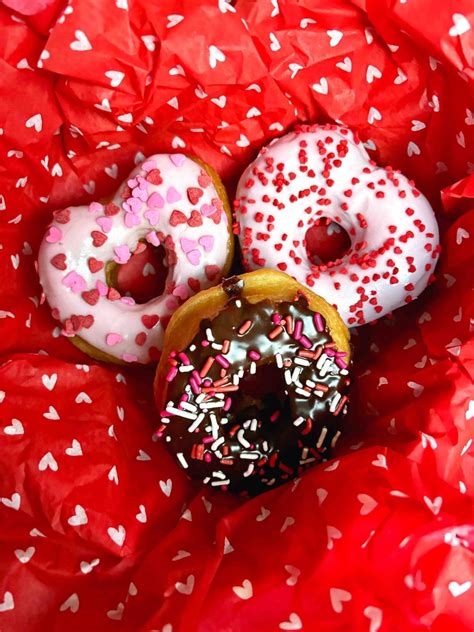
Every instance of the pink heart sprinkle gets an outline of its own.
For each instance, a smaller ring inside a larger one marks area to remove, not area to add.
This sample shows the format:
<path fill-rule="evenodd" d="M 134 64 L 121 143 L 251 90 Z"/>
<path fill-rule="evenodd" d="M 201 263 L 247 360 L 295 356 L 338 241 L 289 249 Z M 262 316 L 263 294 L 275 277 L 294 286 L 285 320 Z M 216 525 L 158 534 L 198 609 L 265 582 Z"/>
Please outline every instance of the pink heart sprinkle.
<path fill-rule="evenodd" d="M 126 362 L 134 362 L 138 361 L 138 357 L 136 355 L 128 353 L 124 353 L 122 356 L 122 359 Z"/>
<path fill-rule="evenodd" d="M 141 210 L 142 206 L 142 201 L 136 198 L 131 197 L 127 199 L 127 202 L 130 208 L 130 212 L 137 213 Z"/>
<path fill-rule="evenodd" d="M 131 228 L 140 224 L 140 220 L 139 216 L 135 215 L 136 214 L 130 212 L 125 214 L 124 221 L 125 225 L 127 228 Z"/>
<path fill-rule="evenodd" d="M 106 337 L 106 341 L 107 345 L 112 346 L 113 346 L 121 342 L 122 342 L 123 338 L 120 334 L 116 333 L 108 333 Z"/>
<path fill-rule="evenodd" d="M 106 284 L 102 281 L 98 280 L 96 283 L 96 287 L 99 292 L 100 296 L 105 296 L 108 294 L 109 288 L 107 284 Z"/>
<path fill-rule="evenodd" d="M 173 297 L 169 297 L 165 302 L 165 304 L 166 308 L 172 312 L 173 311 L 178 307 L 178 303 L 176 299 Z"/>
<path fill-rule="evenodd" d="M 114 247 L 114 251 L 116 255 L 114 258 L 115 263 L 124 264 L 130 259 L 131 255 L 130 248 L 125 244 Z"/>
<path fill-rule="evenodd" d="M 55 226 L 51 226 L 48 231 L 45 238 L 48 243 L 56 243 L 61 240 L 63 235 L 61 230 Z"/>
<path fill-rule="evenodd" d="M 171 161 L 175 166 L 180 167 L 182 166 L 186 159 L 186 156 L 183 154 L 178 153 L 174 154 L 170 154 L 169 156 Z"/>
<path fill-rule="evenodd" d="M 85 279 L 75 271 L 70 271 L 62 280 L 63 285 L 69 288 L 75 293 L 80 293 L 86 289 L 87 285 Z"/>
<path fill-rule="evenodd" d="M 187 258 L 191 264 L 196 266 L 199 265 L 200 259 L 200 252 L 197 250 L 190 250 L 192 251 L 186 253 Z"/>
<path fill-rule="evenodd" d="M 107 216 L 103 216 L 101 217 L 96 218 L 96 223 L 100 226 L 104 233 L 109 233 L 112 227 L 112 218 Z"/>
<path fill-rule="evenodd" d="M 181 237 L 183 238 L 180 238 L 180 244 L 183 251 L 183 252 L 187 253 L 195 249 L 196 249 L 197 243 L 195 240 L 189 239 L 185 237 Z"/>
<path fill-rule="evenodd" d="M 138 182 L 136 178 L 131 178 L 133 179 L 129 179 L 127 182 L 128 187 L 132 189 L 138 185 Z"/>
<path fill-rule="evenodd" d="M 159 219 L 159 212 L 156 210 L 149 210 L 144 213 L 144 216 L 148 221 L 151 226 L 153 226 L 157 224 Z"/>
<path fill-rule="evenodd" d="M 174 290 L 173 291 L 173 295 L 183 300 L 183 301 L 187 299 L 189 295 L 188 289 L 186 285 L 182 284 L 177 286 L 176 286 Z"/>
<path fill-rule="evenodd" d="M 133 198 L 137 198 L 140 200 L 144 202 L 147 200 L 148 194 L 147 190 L 140 187 L 135 187 L 132 192 L 132 196 Z"/>
<path fill-rule="evenodd" d="M 104 207 L 103 206 L 103 205 L 97 202 L 92 202 L 89 206 L 88 211 L 91 213 L 99 212 L 103 212 Z"/>
<path fill-rule="evenodd" d="M 160 246 L 160 241 L 155 231 L 152 231 L 146 234 L 146 241 L 156 247 Z"/>
<path fill-rule="evenodd" d="M 141 167 L 144 171 L 148 172 L 152 170 L 157 168 L 156 162 L 153 160 L 149 160 L 147 161 L 142 163 Z"/>
<path fill-rule="evenodd" d="M 164 207 L 165 202 L 162 196 L 157 192 L 153 192 L 148 198 L 147 203 L 150 208 L 156 208 L 160 209 Z"/>
<path fill-rule="evenodd" d="M 214 243 L 214 237 L 211 235 L 205 235 L 199 238 L 199 244 L 204 248 L 205 252 L 209 252 L 213 249 Z"/>
<path fill-rule="evenodd" d="M 168 203 L 173 203 L 179 201 L 182 197 L 180 193 L 173 187 L 169 187 L 167 191 L 166 199 Z"/>
<path fill-rule="evenodd" d="M 127 305 L 135 305 L 135 301 L 132 297 L 126 296 L 124 296 L 120 298 L 120 300 L 121 302 Z"/>
<path fill-rule="evenodd" d="M 203 204 L 200 209 L 201 215 L 205 217 L 207 217 L 213 214 L 216 210 L 212 205 L 207 204 Z"/>

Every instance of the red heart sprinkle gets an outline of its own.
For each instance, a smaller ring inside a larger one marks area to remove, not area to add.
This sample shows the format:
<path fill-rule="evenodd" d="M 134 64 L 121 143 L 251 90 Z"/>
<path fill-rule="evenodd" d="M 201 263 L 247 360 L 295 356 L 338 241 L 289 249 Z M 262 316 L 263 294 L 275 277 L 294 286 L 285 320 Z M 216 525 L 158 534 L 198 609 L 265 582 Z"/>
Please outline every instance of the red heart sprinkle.
<path fill-rule="evenodd" d="M 175 227 L 176 226 L 183 223 L 186 223 L 187 220 L 185 215 L 181 211 L 175 210 L 171 213 L 171 214 L 169 222 L 171 226 Z"/>
<path fill-rule="evenodd" d="M 135 341 L 137 345 L 142 346 L 145 344 L 147 338 L 147 334 L 145 332 L 141 332 L 137 334 L 135 338 Z"/>
<path fill-rule="evenodd" d="M 205 268 L 205 273 L 208 280 L 212 281 L 219 275 L 221 270 L 220 270 L 219 266 L 215 265 L 206 265 Z"/>
<path fill-rule="evenodd" d="M 147 329 L 151 329 L 158 323 L 160 319 L 158 315 L 143 315 L 141 319 L 143 324 Z"/>
<path fill-rule="evenodd" d="M 94 317 L 91 315 L 87 315 L 85 316 L 84 317 L 83 324 L 84 328 L 88 329 L 93 325 L 94 321 Z"/>
<path fill-rule="evenodd" d="M 189 187 L 187 190 L 187 195 L 189 200 L 193 205 L 197 204 L 200 198 L 202 197 L 203 193 L 202 189 L 201 189 L 197 187 Z"/>
<path fill-rule="evenodd" d="M 193 210 L 191 214 L 191 216 L 187 221 L 187 222 L 190 227 L 195 227 L 200 226 L 204 223 L 203 222 L 201 214 L 197 211 Z"/>
<path fill-rule="evenodd" d="M 107 216 L 113 216 L 119 213 L 120 209 L 118 206 L 111 202 L 105 206 L 104 213 Z"/>
<path fill-rule="evenodd" d="M 64 270 L 67 268 L 66 261 L 66 255 L 61 253 L 54 256 L 50 261 L 52 265 L 56 268 L 60 270 Z"/>
<path fill-rule="evenodd" d="M 70 220 L 70 211 L 69 209 L 65 209 L 63 210 L 55 211 L 53 214 L 55 221 L 61 224 L 67 224 Z"/>
<path fill-rule="evenodd" d="M 107 298 L 111 301 L 119 300 L 121 296 L 119 292 L 114 288 L 110 287 L 107 296 Z"/>
<path fill-rule="evenodd" d="M 163 181 L 160 170 L 158 169 L 153 169 L 146 175 L 146 180 L 153 184 L 158 185 L 162 183 Z"/>
<path fill-rule="evenodd" d="M 91 235 L 93 239 L 93 246 L 95 247 L 99 247 L 103 245 L 107 240 L 107 236 L 103 233 L 99 231 L 93 231 L 92 230 Z"/>
<path fill-rule="evenodd" d="M 200 288 L 200 281 L 197 279 L 193 278 L 189 278 L 188 280 L 188 284 L 192 291 L 195 293 L 199 292 Z"/>
<path fill-rule="evenodd" d="M 212 182 L 212 178 L 207 174 L 203 172 L 201 172 L 201 174 L 198 178 L 198 182 L 201 187 L 205 188 Z"/>
<path fill-rule="evenodd" d="M 95 305 L 98 301 L 100 297 L 99 291 L 97 289 L 93 289 L 91 290 L 82 292 L 81 295 L 86 302 L 91 305 Z"/>
<path fill-rule="evenodd" d="M 91 272 L 94 273 L 99 271 L 103 269 L 104 265 L 104 262 L 93 257 L 88 258 L 88 266 Z"/>

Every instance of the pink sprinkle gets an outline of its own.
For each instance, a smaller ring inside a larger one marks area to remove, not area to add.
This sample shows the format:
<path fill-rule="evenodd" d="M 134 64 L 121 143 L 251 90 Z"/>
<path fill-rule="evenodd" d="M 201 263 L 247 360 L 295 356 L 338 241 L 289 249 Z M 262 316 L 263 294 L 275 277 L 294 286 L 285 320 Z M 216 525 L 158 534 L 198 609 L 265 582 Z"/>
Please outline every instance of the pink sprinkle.
<path fill-rule="evenodd" d="M 70 271 L 62 280 L 62 284 L 71 289 L 73 293 L 80 293 L 86 289 L 87 285 L 85 279 L 75 271 Z"/>
<path fill-rule="evenodd" d="M 200 261 L 201 253 L 197 250 L 190 250 L 192 251 L 186 253 L 186 256 L 188 260 L 192 265 L 197 266 L 199 265 Z"/>
<path fill-rule="evenodd" d="M 129 197 L 126 202 L 131 212 L 136 214 L 137 213 L 141 210 L 142 206 L 142 201 L 136 198 L 130 197 Z"/>
<path fill-rule="evenodd" d="M 312 344 L 310 340 L 304 335 L 302 335 L 299 340 L 299 342 L 303 347 L 307 349 L 311 349 L 312 348 Z"/>
<path fill-rule="evenodd" d="M 335 362 L 338 366 L 338 367 L 342 369 L 346 369 L 347 368 L 347 364 L 346 363 L 342 358 L 338 357 L 336 357 Z"/>
<path fill-rule="evenodd" d="M 195 379 L 193 378 L 190 379 L 190 384 L 193 391 L 196 395 L 200 394 L 200 389 Z"/>
<path fill-rule="evenodd" d="M 214 244 L 214 237 L 211 235 L 205 235 L 201 237 L 200 236 L 199 240 L 199 244 L 203 247 L 205 252 L 209 252 L 212 251 Z"/>
<path fill-rule="evenodd" d="M 55 243 L 59 242 L 62 238 L 63 236 L 62 232 L 59 228 L 55 226 L 51 226 L 48 231 L 45 238 L 48 243 Z"/>
<path fill-rule="evenodd" d="M 105 296 L 108 294 L 109 288 L 107 284 L 106 284 L 102 281 L 98 280 L 96 283 L 96 287 L 99 292 L 100 296 Z"/>
<path fill-rule="evenodd" d="M 336 356 L 336 352 L 335 350 L 331 348 L 327 348 L 326 350 L 325 348 L 325 352 L 328 357 L 334 357 Z"/>
<path fill-rule="evenodd" d="M 136 178 L 132 178 L 127 181 L 127 183 L 128 187 L 132 189 L 138 185 L 138 182 Z"/>
<path fill-rule="evenodd" d="M 231 408 L 232 400 L 230 397 L 227 397 L 225 401 L 225 403 L 223 408 L 226 412 Z"/>
<path fill-rule="evenodd" d="M 160 241 L 155 231 L 152 231 L 146 234 L 146 241 L 154 246 L 158 247 L 160 245 Z"/>
<path fill-rule="evenodd" d="M 336 357 L 340 358 L 344 358 L 347 354 L 346 352 L 340 351 L 336 351 Z"/>
<path fill-rule="evenodd" d="M 281 317 L 279 314 L 275 313 L 271 316 L 272 323 L 277 325 L 281 323 Z"/>
<path fill-rule="evenodd" d="M 208 204 L 203 204 L 200 209 L 201 215 L 205 217 L 207 217 L 214 214 L 215 213 L 217 209 L 213 206 Z"/>
<path fill-rule="evenodd" d="M 180 238 L 180 244 L 183 251 L 183 252 L 187 253 L 191 251 L 197 247 L 197 243 L 195 240 L 189 239 L 185 237 L 181 237 L 183 238 Z"/>
<path fill-rule="evenodd" d="M 132 297 L 126 296 L 124 296 L 120 298 L 120 300 L 123 304 L 130 305 L 135 305 L 135 301 Z"/>
<path fill-rule="evenodd" d="M 126 214 L 125 212 L 124 222 L 126 227 L 128 228 L 132 228 L 137 225 L 140 224 L 140 220 L 139 216 L 135 215 L 134 213 L 128 212 Z"/>
<path fill-rule="evenodd" d="M 188 298 L 189 294 L 189 292 L 187 286 L 183 284 L 180 284 L 175 287 L 173 291 L 173 295 L 178 297 L 179 298 L 184 301 Z"/>
<path fill-rule="evenodd" d="M 217 356 L 216 354 L 215 360 L 224 368 L 228 368 L 230 365 L 229 361 L 223 356 L 219 354 Z"/>
<path fill-rule="evenodd" d="M 316 329 L 319 332 L 323 332 L 325 328 L 324 325 L 322 317 L 320 313 L 314 313 L 314 314 L 313 318 Z"/>
<path fill-rule="evenodd" d="M 114 251 L 116 255 L 114 258 L 114 261 L 119 264 L 124 264 L 128 262 L 131 257 L 131 253 L 128 245 L 123 244 L 118 246 L 114 247 Z"/>
<path fill-rule="evenodd" d="M 261 358 L 261 357 L 260 353 L 254 350 L 250 350 L 248 353 L 248 355 L 252 360 L 257 361 Z"/>
<path fill-rule="evenodd" d="M 185 393 L 183 393 L 180 398 L 180 402 L 187 402 L 188 400 L 189 399 L 187 394 Z"/>
<path fill-rule="evenodd" d="M 156 162 L 153 160 L 147 160 L 141 164 L 141 168 L 145 171 L 148 172 L 154 169 L 156 169 Z"/>
<path fill-rule="evenodd" d="M 181 360 L 184 365 L 188 366 L 191 364 L 189 359 L 188 357 L 184 352 L 180 352 L 177 357 Z"/>
<path fill-rule="evenodd" d="M 120 334 L 116 333 L 108 333 L 106 337 L 106 341 L 107 345 L 112 346 L 113 346 L 121 342 L 122 342 L 123 338 Z"/>
<path fill-rule="evenodd" d="M 96 218 L 96 222 L 100 227 L 104 233 L 108 233 L 111 230 L 113 222 L 112 223 L 112 218 L 107 216 L 103 216 Z"/>
<path fill-rule="evenodd" d="M 136 198 L 143 202 L 146 202 L 148 197 L 148 191 L 145 189 L 140 188 L 142 187 L 135 187 L 132 192 L 132 197 Z"/>
<path fill-rule="evenodd" d="M 162 196 L 157 192 L 153 192 L 148 198 L 147 203 L 150 208 L 156 208 L 160 209 L 164 207 L 165 202 Z"/>
<path fill-rule="evenodd" d="M 146 218 L 151 226 L 155 226 L 158 222 L 159 218 L 159 211 L 155 209 L 149 209 L 151 210 L 147 210 L 144 214 L 145 220 Z"/>
<path fill-rule="evenodd" d="M 197 370 L 193 370 L 192 373 L 193 378 L 195 379 L 197 384 L 200 385 L 202 381 L 201 377 L 198 371 Z"/>
<path fill-rule="evenodd" d="M 163 417 L 169 418 L 171 415 L 172 414 L 165 410 L 159 412 L 160 416 Z"/>
<path fill-rule="evenodd" d="M 208 340 L 202 340 L 201 342 L 201 346 L 204 347 L 208 347 L 210 344 Z"/>
<path fill-rule="evenodd" d="M 294 332 L 293 336 L 295 340 L 300 340 L 303 329 L 303 323 L 301 319 L 297 319 L 295 325 Z"/>
<path fill-rule="evenodd" d="M 204 455 L 204 459 L 206 462 L 210 462 L 212 458 L 209 452 L 206 452 Z M 204 444 L 204 439 L 203 442 Z"/>
<path fill-rule="evenodd" d="M 179 201 L 182 197 L 180 193 L 173 187 L 169 187 L 167 191 L 166 197 L 166 201 L 169 203 L 173 203 Z"/>
<path fill-rule="evenodd" d="M 104 207 L 103 206 L 103 205 L 97 202 L 92 202 L 89 206 L 88 211 L 91 213 L 99 212 L 103 212 Z"/>
<path fill-rule="evenodd" d="M 202 443 L 206 444 L 211 443 L 214 441 L 213 437 L 211 436 L 207 436 L 202 439 Z"/>
<path fill-rule="evenodd" d="M 136 355 L 128 353 L 124 353 L 122 356 L 122 359 L 126 362 L 134 362 L 138 361 L 138 357 Z"/>
<path fill-rule="evenodd" d="M 183 154 L 178 153 L 174 154 L 170 154 L 169 157 L 171 161 L 175 166 L 180 167 L 182 166 L 186 159 L 186 156 Z"/>
<path fill-rule="evenodd" d="M 166 376 L 166 380 L 167 382 L 171 382 L 176 376 L 178 372 L 178 369 L 174 366 L 170 368 L 170 369 Z"/>

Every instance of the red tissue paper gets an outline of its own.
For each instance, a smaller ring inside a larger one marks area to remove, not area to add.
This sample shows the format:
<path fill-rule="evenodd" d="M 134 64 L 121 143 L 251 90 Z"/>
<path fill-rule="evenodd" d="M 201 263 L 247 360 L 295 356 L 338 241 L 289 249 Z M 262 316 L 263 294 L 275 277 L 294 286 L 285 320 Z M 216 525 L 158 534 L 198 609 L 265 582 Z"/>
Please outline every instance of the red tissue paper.
<path fill-rule="evenodd" d="M 474 80 L 474 11 L 471 0 L 212 0 L 201 1 L 87 0 L 0 0 L 0 627 L 1 631 L 157 630 L 161 632 L 245 630 L 465 631 L 474 629 L 474 341 L 473 285 L 474 247 Z M 338 455 L 291 483 L 247 502 L 191 483 L 153 435 L 157 422 L 152 401 L 153 369 L 96 364 L 62 337 L 41 295 L 34 264 L 39 244 L 54 208 L 91 201 L 112 193 L 138 160 L 153 152 L 181 151 L 199 156 L 217 169 L 232 195 L 237 179 L 260 147 L 298 122 L 324 122 L 338 120 L 357 131 L 375 160 L 403 170 L 432 201 L 441 227 L 443 251 L 434 282 L 417 301 L 372 325 L 354 331 L 355 359 L 352 406 Z"/>

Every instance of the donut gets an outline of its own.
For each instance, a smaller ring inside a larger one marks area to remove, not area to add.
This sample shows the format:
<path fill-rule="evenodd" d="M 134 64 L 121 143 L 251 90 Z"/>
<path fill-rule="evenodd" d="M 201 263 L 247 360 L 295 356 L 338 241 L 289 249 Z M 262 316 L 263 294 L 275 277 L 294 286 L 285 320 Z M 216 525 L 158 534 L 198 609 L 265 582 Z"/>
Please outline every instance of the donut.
<path fill-rule="evenodd" d="M 172 314 L 183 301 L 200 290 L 219 282 L 229 269 L 233 255 L 230 209 L 224 187 L 215 170 L 198 159 L 177 153 L 152 155 L 136 167 L 110 200 L 56 211 L 40 247 L 38 261 L 38 270 L 45 297 L 53 311 L 53 316 L 61 322 L 63 335 L 68 337 L 81 349 L 97 360 L 124 363 L 135 362 L 144 364 L 158 361 L 165 329 Z M 164 249 L 164 263 L 168 271 L 163 294 L 139 305 L 131 296 L 120 294 L 115 285 L 117 267 L 127 263 L 133 255 L 144 249 L 146 244 Z"/>
<path fill-rule="evenodd" d="M 300 474 L 307 466 L 327 459 L 340 436 L 347 407 L 351 353 L 348 330 L 334 308 L 286 274 L 272 270 L 261 270 L 225 279 L 220 285 L 198 293 L 175 312 L 167 329 L 162 357 L 158 366 L 154 385 L 156 402 L 160 415 L 158 434 L 188 475 L 214 487 L 244 495 L 253 495 L 278 485 Z"/>
<path fill-rule="evenodd" d="M 267 266 L 286 272 L 333 304 L 347 325 L 351 327 L 371 322 L 416 299 L 431 279 L 440 251 L 438 227 L 433 210 L 426 199 L 405 176 L 389 167 L 383 169 L 371 160 L 358 136 L 344 126 L 328 125 L 302 125 L 263 148 L 241 177 L 236 191 L 235 217 L 242 253 L 244 268 L 250 271 Z M 335 260 L 324 263 L 317 261 L 308 248 L 308 236 L 321 219 L 330 220 L 346 231 L 351 242 L 348 251 Z"/>

